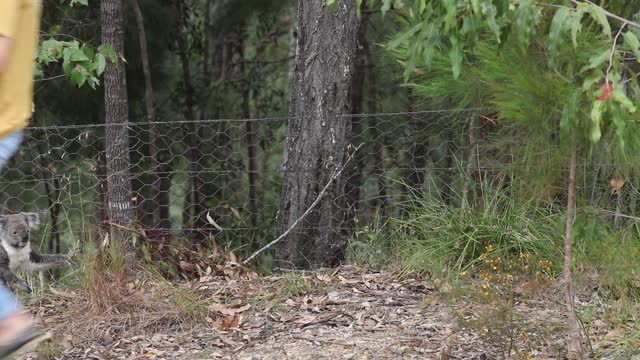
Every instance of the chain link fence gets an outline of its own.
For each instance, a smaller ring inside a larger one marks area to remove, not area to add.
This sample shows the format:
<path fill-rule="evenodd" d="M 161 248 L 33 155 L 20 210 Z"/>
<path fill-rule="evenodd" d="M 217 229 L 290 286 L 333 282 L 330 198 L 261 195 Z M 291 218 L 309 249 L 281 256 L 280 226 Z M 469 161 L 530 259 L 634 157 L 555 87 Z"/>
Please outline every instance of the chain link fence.
<path fill-rule="evenodd" d="M 216 242 L 236 248 L 252 249 L 273 239 L 276 234 L 276 218 L 280 200 L 282 176 L 304 176 L 304 174 L 284 174 L 281 169 L 286 143 L 286 118 L 259 119 L 146 122 L 112 126 L 126 126 L 130 137 L 130 175 L 135 216 L 132 226 L 149 231 L 172 233 L 176 238 L 191 241 L 202 234 L 215 234 Z M 352 122 L 352 145 L 360 147 L 345 172 L 349 225 L 355 229 L 379 225 L 389 216 L 403 216 L 415 196 L 428 196 L 451 205 L 463 206 L 477 195 L 478 184 L 486 180 L 507 183 L 516 176 L 519 168 L 535 169 L 537 165 L 531 160 L 555 162 L 560 148 L 552 146 L 524 160 L 520 156 L 526 150 L 520 143 L 496 138 L 498 134 L 519 131 L 498 126 L 486 108 L 385 114 L 343 116 L 339 120 Z M 90 125 L 34 127 L 27 129 L 23 147 L 2 174 L 0 181 L 0 202 L 3 212 L 40 211 L 44 218 L 40 248 L 59 252 L 61 246 L 92 240 L 107 217 L 105 209 L 107 174 L 105 162 L 105 124 Z M 607 168 L 580 184 L 583 191 L 606 192 Z M 562 192 L 562 182 L 552 182 L 555 176 L 540 165 L 535 175 L 541 178 L 551 198 Z"/>

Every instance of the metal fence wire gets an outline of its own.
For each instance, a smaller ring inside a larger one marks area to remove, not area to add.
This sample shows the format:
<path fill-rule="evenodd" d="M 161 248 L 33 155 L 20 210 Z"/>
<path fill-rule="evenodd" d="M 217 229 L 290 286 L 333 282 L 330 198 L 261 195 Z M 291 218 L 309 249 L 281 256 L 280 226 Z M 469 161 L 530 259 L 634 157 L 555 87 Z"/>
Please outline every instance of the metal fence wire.
<path fill-rule="evenodd" d="M 305 176 L 305 174 L 283 174 L 282 163 L 286 142 L 286 118 L 179 121 L 155 122 L 152 129 L 147 122 L 124 124 L 128 128 L 130 152 L 130 175 L 136 224 L 148 230 L 169 232 L 186 237 L 193 233 L 216 233 L 216 240 L 236 246 L 257 246 L 273 239 L 276 234 L 276 220 L 283 176 Z M 517 146 L 512 144 L 492 145 L 492 136 L 502 131 L 490 117 L 490 110 L 468 109 L 406 113 L 342 116 L 339 121 L 352 121 L 352 144 L 361 146 L 346 170 L 349 213 L 354 216 L 351 226 L 358 228 L 379 224 L 388 216 L 400 216 L 414 195 L 435 197 L 445 203 L 460 204 L 462 194 L 481 177 L 498 179 L 507 165 L 517 167 Z M 105 163 L 105 124 L 90 125 L 33 127 L 27 129 L 23 146 L 0 176 L 0 201 L 4 212 L 39 211 L 44 215 L 44 227 L 41 231 L 41 247 L 60 252 L 60 243 L 74 244 L 89 239 L 106 217 L 104 205 L 107 173 Z"/>

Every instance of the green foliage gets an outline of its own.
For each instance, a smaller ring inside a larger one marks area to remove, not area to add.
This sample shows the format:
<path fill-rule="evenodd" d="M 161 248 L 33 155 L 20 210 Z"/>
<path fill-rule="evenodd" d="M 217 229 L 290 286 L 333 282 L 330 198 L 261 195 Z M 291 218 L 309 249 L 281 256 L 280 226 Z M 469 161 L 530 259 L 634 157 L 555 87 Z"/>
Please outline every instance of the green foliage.
<path fill-rule="evenodd" d="M 106 66 L 107 59 L 115 66 L 119 65 L 117 55 L 111 46 L 103 44 L 98 47 L 97 52 L 90 44 L 86 43 L 81 44 L 78 40 L 68 41 L 60 41 L 50 37 L 49 39 L 42 41 L 38 49 L 36 57 L 39 65 L 48 65 L 51 63 L 55 63 L 62 59 L 62 65 L 65 75 L 69 77 L 72 83 L 80 87 L 86 83 L 93 89 L 99 84 L 99 78 L 102 74 Z M 38 67 L 38 75 L 43 76 L 42 68 Z"/>
<path fill-rule="evenodd" d="M 309 294 L 313 291 L 313 284 L 308 279 L 297 274 L 291 273 L 286 273 L 283 277 L 279 278 L 276 284 L 276 289 L 275 294 L 277 299 L 279 299 L 283 301 L 287 299 L 293 299 Z"/>
<path fill-rule="evenodd" d="M 383 226 L 379 228 L 367 226 L 356 232 L 355 237 L 349 241 L 348 245 L 346 258 L 349 263 L 369 266 L 373 267 L 392 266 L 398 264 L 400 259 L 396 257 L 398 244 L 394 242 L 394 237 L 389 235 L 389 231 L 387 226 Z"/>
<path fill-rule="evenodd" d="M 80 87 L 86 84 L 93 89 L 100 84 L 99 77 L 103 74 L 108 59 L 114 66 L 118 66 L 118 56 L 112 47 L 107 44 L 103 44 L 98 47 L 97 51 L 87 42 L 81 41 L 71 36 L 65 34 L 61 34 L 62 25 L 57 24 L 49 27 L 48 33 L 43 35 L 36 52 L 35 59 L 36 59 L 35 70 L 36 76 L 40 78 L 44 77 L 46 67 L 61 61 L 64 74 L 74 85 Z M 67 5 L 71 8 L 75 5 L 79 5 L 88 6 L 88 0 L 70 0 Z M 73 39 L 70 41 L 59 40 L 63 37 Z"/>
<path fill-rule="evenodd" d="M 608 14 L 603 7 L 590 2 L 580 2 L 576 8 L 566 6 L 565 2 L 560 1 L 549 4 L 527 0 L 514 3 L 485 0 L 451 0 L 439 2 L 384 0 L 381 10 L 383 14 L 393 7 L 399 22 L 404 28 L 387 45 L 387 49 L 394 50 L 403 44 L 407 44 L 401 58 L 405 66 L 405 82 L 412 77 L 419 61 L 429 70 L 436 52 L 448 54 L 453 79 L 459 79 L 464 69 L 468 71 L 478 42 L 491 43 L 485 34 L 492 34 L 496 45 L 493 50 L 501 53 L 506 48 L 516 49 L 530 56 L 533 47 L 542 44 L 549 49 L 548 54 L 538 53 L 534 61 L 544 60 L 549 63 L 549 79 L 556 83 L 564 80 L 570 88 L 562 92 L 555 91 L 553 95 L 562 94 L 555 105 L 564 106 L 567 95 L 573 93 L 572 88 L 582 89 L 583 96 L 571 95 L 578 106 L 563 109 L 562 134 L 569 134 L 568 127 L 582 133 L 577 136 L 591 144 L 599 143 L 606 124 L 602 122 L 605 113 L 612 117 L 611 124 L 617 134 L 617 145 L 622 149 L 626 144 L 623 138 L 626 119 L 634 115 L 636 108 L 627 94 L 637 97 L 640 89 L 636 86 L 623 86 L 619 75 L 624 51 L 638 52 L 640 40 L 630 31 L 624 31 L 624 45 L 617 43 L 617 35 L 614 40 Z M 580 102 L 588 103 L 590 121 L 588 126 L 575 118 L 584 119 L 575 109 L 585 108 Z M 611 95 L 600 92 L 594 86 L 602 83 L 615 89 Z M 570 36 L 574 52 L 568 52 L 565 45 Z M 575 52 L 581 53 L 579 57 L 574 56 L 563 61 L 559 58 Z M 527 84 L 518 81 L 511 90 Z M 583 31 L 583 24 L 596 24 Z M 590 54 L 579 47 L 593 49 Z M 544 112 L 548 108 L 538 108 Z M 510 45 L 504 45 L 510 39 Z M 511 56 L 513 51 L 507 50 Z"/>
<path fill-rule="evenodd" d="M 604 220 L 595 218 L 593 211 L 584 213 L 577 218 L 574 227 L 576 231 L 576 238 L 581 240 L 578 246 L 578 251 L 575 262 L 578 268 L 584 270 L 589 269 L 597 274 L 597 282 L 600 289 L 600 293 L 619 301 L 618 306 L 628 306 L 637 303 L 640 299 L 640 284 L 638 280 L 640 273 L 638 266 L 640 259 L 640 234 L 635 226 L 616 231 L 610 228 Z"/>
<path fill-rule="evenodd" d="M 508 303 L 506 304 L 501 304 L 484 309 L 477 316 L 471 317 L 460 314 L 455 314 L 458 323 L 463 327 L 474 331 L 480 334 L 480 337 L 485 343 L 490 344 L 500 349 L 501 354 L 501 358 L 518 359 L 532 359 L 530 354 L 535 352 L 535 350 L 533 338 L 543 339 L 547 339 L 554 335 L 548 328 L 552 324 L 547 324 L 541 325 L 536 322 L 517 312 L 515 304 Z"/>
<path fill-rule="evenodd" d="M 435 274 L 456 274 L 479 262 L 480 256 L 490 247 L 507 258 L 525 254 L 535 254 L 540 258 L 551 260 L 555 264 L 562 263 L 555 228 L 557 219 L 555 215 L 530 203 L 519 203 L 511 199 L 507 194 L 493 188 L 489 185 L 484 185 L 482 197 L 477 206 L 467 209 L 446 205 L 434 198 L 415 199 L 408 219 L 391 219 L 390 224 L 396 232 L 392 235 L 405 247 L 403 252 L 405 264 L 409 269 L 430 271 Z"/>
<path fill-rule="evenodd" d="M 435 52 L 430 59 L 416 58 L 408 87 L 413 87 L 416 98 L 429 108 L 455 108 L 484 107 L 488 116 L 497 120 L 501 126 L 484 148 L 515 155 L 508 164 L 492 162 L 491 158 L 481 160 L 483 164 L 502 167 L 504 173 L 514 177 L 513 188 L 529 198 L 550 199 L 565 185 L 562 169 L 566 167 L 570 133 L 574 131 L 581 154 L 594 156 L 603 152 L 609 155 L 597 155 L 604 161 L 626 169 L 637 164 L 637 155 L 640 151 L 640 141 L 633 100 L 639 96 L 633 70 L 626 70 L 625 65 L 614 61 L 613 68 L 608 77 L 611 87 L 603 90 L 606 69 L 591 65 L 605 59 L 604 65 L 609 65 L 610 43 L 603 36 L 586 31 L 578 33 L 579 47 L 574 47 L 569 40 L 559 44 L 559 51 L 552 63 L 546 42 L 536 41 L 524 50 L 515 38 L 499 43 L 495 42 L 489 31 L 485 31 L 465 57 L 463 70 L 457 80 L 450 75 L 451 59 L 446 53 Z M 409 53 L 409 44 L 402 44 L 389 53 L 403 63 Z M 624 69 L 631 77 L 623 87 L 620 73 Z M 616 52 L 613 59 L 618 59 L 620 53 Z"/>
<path fill-rule="evenodd" d="M 88 4 L 88 0 L 69 0 L 69 6 L 72 7 L 77 4 L 84 5 L 82 6 L 87 6 Z"/>

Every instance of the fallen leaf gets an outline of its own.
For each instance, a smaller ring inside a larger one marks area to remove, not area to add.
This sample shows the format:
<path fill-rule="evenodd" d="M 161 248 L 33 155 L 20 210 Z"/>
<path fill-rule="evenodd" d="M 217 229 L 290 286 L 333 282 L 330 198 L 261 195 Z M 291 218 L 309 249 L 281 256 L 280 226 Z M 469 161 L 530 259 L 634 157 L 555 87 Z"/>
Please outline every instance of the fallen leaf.
<path fill-rule="evenodd" d="M 229 204 L 225 204 L 223 207 L 223 208 L 231 210 L 233 214 L 236 219 L 241 220 L 241 216 L 239 211 L 234 207 Z"/>
<path fill-rule="evenodd" d="M 230 251 L 228 255 L 229 261 L 235 263 L 237 262 L 237 258 L 233 251 Z"/>
<path fill-rule="evenodd" d="M 223 304 L 213 303 L 206 307 L 209 309 L 224 315 L 232 316 L 243 312 L 249 309 L 252 305 L 248 304 L 238 308 L 230 308 L 226 306 Z"/>
<path fill-rule="evenodd" d="M 207 221 L 217 229 L 217 230 L 222 231 L 223 231 L 223 228 L 218 225 L 213 219 L 210 215 L 209 211 L 208 213 L 207 211 L 206 217 Z"/>
<path fill-rule="evenodd" d="M 440 356 L 440 360 L 449 360 L 450 358 L 450 356 L 451 350 L 449 346 L 445 346 L 441 351 Z"/>
<path fill-rule="evenodd" d="M 179 267 L 183 270 L 187 272 L 191 272 L 196 270 L 196 266 L 183 260 L 182 260 L 180 261 L 179 262 Z"/>
<path fill-rule="evenodd" d="M 604 337 L 605 340 L 615 340 L 620 339 L 623 337 L 624 333 L 625 332 L 623 328 L 615 328 L 607 333 Z"/>
<path fill-rule="evenodd" d="M 237 327 L 239 320 L 237 315 L 231 315 L 226 317 L 220 325 L 219 329 L 222 330 L 227 331 L 232 328 Z"/>
<path fill-rule="evenodd" d="M 615 170 L 610 180 L 611 192 L 612 195 L 619 194 L 620 191 L 624 185 L 625 184 L 625 180 L 623 175 L 619 170 Z"/>

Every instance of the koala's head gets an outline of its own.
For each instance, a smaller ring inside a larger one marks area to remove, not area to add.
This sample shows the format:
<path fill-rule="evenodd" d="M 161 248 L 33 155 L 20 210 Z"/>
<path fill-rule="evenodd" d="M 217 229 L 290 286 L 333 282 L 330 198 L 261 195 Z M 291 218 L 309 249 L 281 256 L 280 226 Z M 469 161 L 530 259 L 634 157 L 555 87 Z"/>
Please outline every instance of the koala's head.
<path fill-rule="evenodd" d="M 40 224 L 40 220 L 38 214 L 34 213 L 20 213 L 14 214 L 0 216 L 0 240 L 16 248 L 24 248 L 29 242 L 29 237 L 31 229 L 37 228 Z"/>

